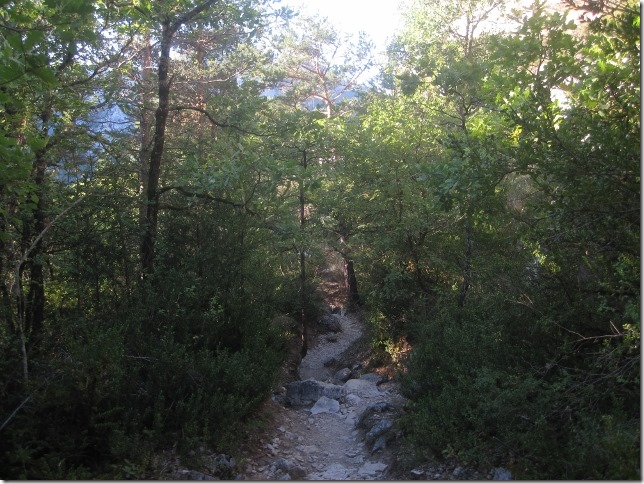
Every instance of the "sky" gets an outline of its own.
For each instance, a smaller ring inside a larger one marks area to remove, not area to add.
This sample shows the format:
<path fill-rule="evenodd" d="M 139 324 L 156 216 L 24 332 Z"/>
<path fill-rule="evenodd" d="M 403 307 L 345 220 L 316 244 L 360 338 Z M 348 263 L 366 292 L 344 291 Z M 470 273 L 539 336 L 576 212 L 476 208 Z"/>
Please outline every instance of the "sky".
<path fill-rule="evenodd" d="M 393 35 L 401 21 L 399 0 L 282 0 L 281 5 L 287 5 L 303 13 L 314 14 L 318 13 L 322 16 L 327 18 L 341 30 L 348 33 L 362 31 L 367 33 L 376 46 L 376 52 L 382 52 L 386 46 L 387 39 Z"/>

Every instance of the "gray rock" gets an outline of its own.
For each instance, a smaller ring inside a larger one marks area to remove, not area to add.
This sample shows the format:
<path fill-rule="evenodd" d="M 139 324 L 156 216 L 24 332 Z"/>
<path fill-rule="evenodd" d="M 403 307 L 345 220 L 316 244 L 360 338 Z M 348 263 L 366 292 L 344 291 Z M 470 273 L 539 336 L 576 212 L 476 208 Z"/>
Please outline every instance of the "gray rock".
<path fill-rule="evenodd" d="M 381 401 L 370 405 L 365 408 L 358 418 L 358 427 L 367 428 L 372 427 L 378 420 L 375 414 L 384 412 L 389 410 L 393 410 L 394 408 L 392 405 L 385 401 Z"/>
<path fill-rule="evenodd" d="M 213 458 L 211 464 L 215 469 L 228 470 L 233 470 L 236 466 L 236 462 L 234 458 L 225 454 L 219 454 Z"/>
<path fill-rule="evenodd" d="M 374 442 L 376 438 L 380 437 L 382 435 L 393 427 L 393 422 L 388 419 L 383 419 L 372 427 L 366 435 L 365 440 L 369 443 Z"/>
<path fill-rule="evenodd" d="M 359 476 L 364 477 L 373 477 L 382 472 L 388 467 L 386 464 L 378 462 L 379 463 L 367 462 L 362 465 L 358 471 Z"/>
<path fill-rule="evenodd" d="M 342 386 L 325 383 L 313 379 L 309 379 L 304 381 L 298 381 L 292 382 L 286 385 L 286 403 L 293 406 L 303 406 L 315 403 L 323 396 L 333 399 L 339 400 L 345 396 L 346 392 Z"/>
<path fill-rule="evenodd" d="M 371 454 L 372 452 L 372 454 L 381 450 L 384 450 L 387 444 L 387 440 L 385 436 L 381 435 L 381 436 L 377 437 L 372 447 Z"/>
<path fill-rule="evenodd" d="M 340 370 L 334 375 L 334 379 L 343 383 L 347 381 L 351 376 L 351 370 L 348 368 L 344 368 Z"/>
<path fill-rule="evenodd" d="M 334 399 L 329 398 L 325 396 L 321 396 L 317 401 L 310 411 L 313 416 L 320 413 L 337 413 L 340 409 L 340 405 L 338 401 Z"/>
<path fill-rule="evenodd" d="M 385 401 L 380 401 L 370 405 L 370 406 L 366 408 L 369 409 L 373 412 L 377 412 L 381 413 L 389 410 L 393 410 L 394 408 L 389 402 Z"/>
<path fill-rule="evenodd" d="M 374 383 L 370 381 L 361 379 L 350 379 L 344 384 L 344 388 L 346 393 L 347 394 L 351 393 L 363 398 L 367 398 L 376 397 L 381 395 L 380 391 Z"/>
<path fill-rule="evenodd" d="M 420 468 L 415 468 L 417 469 L 412 469 L 410 472 L 410 480 L 425 480 L 425 472 L 424 470 Z"/>
<path fill-rule="evenodd" d="M 511 480 L 513 479 L 512 474 L 510 471 L 504 468 L 500 467 L 494 469 L 493 481 L 494 480 Z"/>
<path fill-rule="evenodd" d="M 453 471 L 452 473 L 453 477 L 457 478 L 457 479 L 461 477 L 463 475 L 464 471 L 463 467 L 457 466 Z"/>
<path fill-rule="evenodd" d="M 299 480 L 303 478 L 306 472 L 300 467 L 284 458 L 279 458 L 269 465 L 269 470 L 275 480 Z"/>
<path fill-rule="evenodd" d="M 350 472 L 347 468 L 340 464 L 336 463 L 332 464 L 321 473 L 316 473 L 308 476 L 309 480 L 346 480 L 350 476 Z"/>
<path fill-rule="evenodd" d="M 331 332 L 335 333 L 343 331 L 342 330 L 341 320 L 339 316 L 335 314 L 331 314 L 322 316 L 318 321 L 318 325 L 323 332 Z"/>
<path fill-rule="evenodd" d="M 381 383 L 385 380 L 385 378 L 375 373 L 366 373 L 361 376 L 360 379 L 365 380 L 372 382 L 377 385 Z"/>

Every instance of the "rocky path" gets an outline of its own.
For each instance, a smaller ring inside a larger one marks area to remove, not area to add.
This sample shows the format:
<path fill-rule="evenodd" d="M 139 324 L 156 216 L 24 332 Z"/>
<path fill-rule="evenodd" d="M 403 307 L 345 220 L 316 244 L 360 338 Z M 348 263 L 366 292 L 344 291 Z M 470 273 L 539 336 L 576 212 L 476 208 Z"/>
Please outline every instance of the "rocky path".
<path fill-rule="evenodd" d="M 337 330 L 320 335 L 317 344 L 311 348 L 299 367 L 300 380 L 290 383 L 268 403 L 272 419 L 271 427 L 264 432 L 253 455 L 247 457 L 242 470 L 242 477 L 248 480 L 365 480 L 386 479 L 393 458 L 388 449 L 388 442 L 395 437 L 394 418 L 403 406 L 403 400 L 395 383 L 386 381 L 376 373 L 365 373 L 359 361 L 332 374 L 330 368 L 336 365 L 363 333 L 363 323 L 353 314 L 333 314 L 325 316 L 328 327 Z"/>

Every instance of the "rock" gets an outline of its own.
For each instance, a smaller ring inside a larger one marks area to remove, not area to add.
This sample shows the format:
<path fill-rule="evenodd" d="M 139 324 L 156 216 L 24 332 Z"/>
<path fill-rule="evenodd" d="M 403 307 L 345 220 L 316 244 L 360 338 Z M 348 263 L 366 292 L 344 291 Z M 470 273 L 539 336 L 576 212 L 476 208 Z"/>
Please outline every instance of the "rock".
<path fill-rule="evenodd" d="M 334 399 L 329 398 L 325 396 L 321 396 L 317 401 L 310 411 L 313 416 L 320 413 L 337 413 L 340 409 L 340 405 L 338 401 Z"/>
<path fill-rule="evenodd" d="M 364 477 L 374 477 L 378 474 L 382 472 L 388 467 L 386 464 L 378 462 L 376 463 L 371 462 L 367 462 L 362 465 L 358 471 L 359 476 Z"/>
<path fill-rule="evenodd" d="M 500 467 L 494 469 L 493 481 L 494 480 L 511 480 L 513 479 L 512 474 L 510 471 L 504 468 Z"/>
<path fill-rule="evenodd" d="M 275 472 L 277 470 L 288 472 L 290 466 L 289 462 L 285 459 L 281 458 L 276 460 L 270 465 L 271 469 L 271 471 Z"/>
<path fill-rule="evenodd" d="M 383 419 L 372 427 L 366 435 L 365 440 L 369 443 L 375 442 L 375 439 L 381 436 L 393 427 L 393 422 L 388 419 Z"/>
<path fill-rule="evenodd" d="M 337 333 L 342 331 L 341 318 L 335 314 L 331 314 L 322 316 L 318 321 L 318 325 L 323 332 L 330 332 Z"/>
<path fill-rule="evenodd" d="M 334 379 L 343 383 L 350 379 L 351 375 L 351 370 L 348 368 L 344 368 L 340 370 L 334 375 Z"/>
<path fill-rule="evenodd" d="M 463 475 L 464 471 L 464 470 L 462 467 L 458 466 L 453 470 L 452 475 L 453 477 L 457 479 L 461 477 Z"/>
<path fill-rule="evenodd" d="M 367 380 L 359 379 L 350 379 L 343 385 L 346 394 L 354 394 L 360 397 L 365 398 L 375 397 L 381 395 L 381 393 L 374 383 Z"/>
<path fill-rule="evenodd" d="M 332 343 L 334 343 L 338 341 L 338 337 L 335 335 L 330 335 L 326 336 L 326 341 Z"/>
<path fill-rule="evenodd" d="M 376 385 L 377 385 L 385 381 L 385 378 L 375 373 L 366 373 L 361 376 L 360 379 L 365 380 L 372 382 Z"/>
<path fill-rule="evenodd" d="M 410 480 L 425 480 L 425 471 L 421 468 L 415 468 L 417 469 L 412 469 L 410 472 Z"/>
<path fill-rule="evenodd" d="M 378 451 L 383 450 L 384 450 L 387 444 L 387 440 L 385 436 L 381 435 L 381 436 L 377 437 L 373 445 L 371 452 L 372 454 Z"/>
<path fill-rule="evenodd" d="M 316 402 L 323 396 L 333 399 L 339 400 L 345 396 L 346 392 L 342 386 L 325 383 L 313 379 L 309 379 L 304 381 L 297 381 L 287 384 L 286 403 L 293 406 L 305 406 Z"/>
<path fill-rule="evenodd" d="M 305 475 L 305 471 L 301 467 L 283 458 L 275 460 L 269 467 L 269 471 L 275 480 L 301 480 Z"/>
<path fill-rule="evenodd" d="M 356 395 L 352 394 L 348 394 L 345 399 L 346 403 L 351 406 L 357 406 L 361 404 L 363 399 Z"/>
<path fill-rule="evenodd" d="M 393 410 L 394 408 L 392 405 L 385 401 L 380 401 L 366 407 L 364 411 L 360 415 L 358 419 L 358 427 L 366 428 L 371 427 L 376 424 L 376 418 L 373 416 L 377 413 L 382 413 L 389 410 Z"/>
<path fill-rule="evenodd" d="M 380 401 L 373 404 L 372 404 L 368 407 L 367 408 L 373 412 L 377 412 L 381 413 L 389 410 L 393 410 L 394 408 L 389 402 L 385 401 Z"/>
<path fill-rule="evenodd" d="M 308 476 L 310 480 L 345 480 L 350 476 L 350 471 L 345 467 L 340 464 L 331 464 L 324 472 L 317 474 L 318 473 Z"/>

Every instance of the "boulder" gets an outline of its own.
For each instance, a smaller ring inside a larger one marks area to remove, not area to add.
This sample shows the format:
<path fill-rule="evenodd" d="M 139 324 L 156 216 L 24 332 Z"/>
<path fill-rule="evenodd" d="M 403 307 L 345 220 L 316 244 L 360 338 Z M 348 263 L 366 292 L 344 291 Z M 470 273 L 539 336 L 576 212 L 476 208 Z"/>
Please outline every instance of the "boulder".
<path fill-rule="evenodd" d="M 363 398 L 367 398 L 376 397 L 381 395 L 381 393 L 374 383 L 370 381 L 361 379 L 349 379 L 343 386 L 345 390 L 346 394 L 351 393 Z"/>
<path fill-rule="evenodd" d="M 340 405 L 338 401 L 334 399 L 329 398 L 325 396 L 321 396 L 317 401 L 310 411 L 313 416 L 320 413 L 337 413 L 340 409 Z"/>
<path fill-rule="evenodd" d="M 303 406 L 315 403 L 323 396 L 333 399 L 338 400 L 344 397 L 346 392 L 342 386 L 325 383 L 313 379 L 309 379 L 304 381 L 298 381 L 292 382 L 286 385 L 286 395 L 285 399 L 287 404 L 293 406 Z"/>

